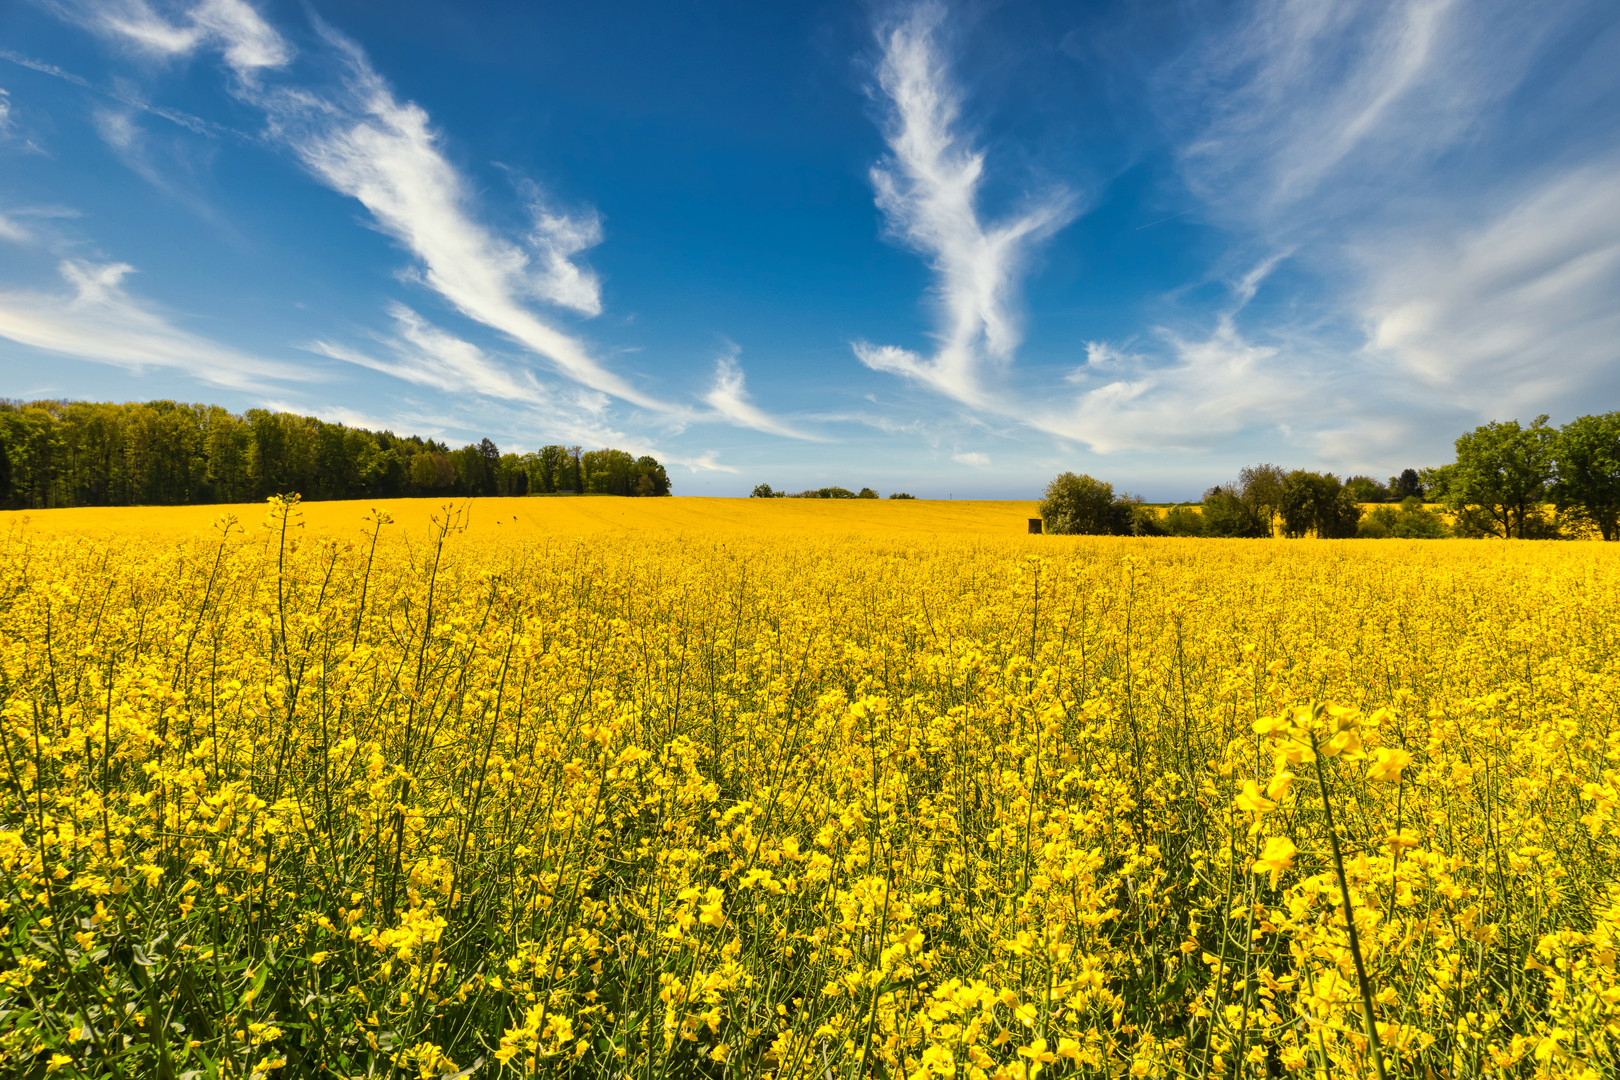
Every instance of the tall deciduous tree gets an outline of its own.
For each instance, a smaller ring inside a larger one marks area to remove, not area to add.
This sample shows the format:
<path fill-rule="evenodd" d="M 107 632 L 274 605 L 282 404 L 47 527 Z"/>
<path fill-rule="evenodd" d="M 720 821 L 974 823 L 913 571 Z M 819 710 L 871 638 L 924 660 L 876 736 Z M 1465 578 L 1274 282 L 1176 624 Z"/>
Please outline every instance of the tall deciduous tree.
<path fill-rule="evenodd" d="M 1361 514 L 1352 491 L 1331 474 L 1294 470 L 1284 480 L 1281 513 L 1285 533 L 1291 537 L 1302 537 L 1313 533 L 1323 539 L 1353 537 Z"/>
<path fill-rule="evenodd" d="M 1595 529 L 1605 542 L 1620 540 L 1620 411 L 1605 414 L 1584 416 L 1563 425 L 1555 442 L 1556 482 L 1551 486 L 1550 493 L 1560 518 Z"/>
<path fill-rule="evenodd" d="M 1548 416 L 1540 415 L 1526 428 L 1516 421 L 1492 422 L 1478 427 L 1456 439 L 1456 462 L 1444 476 L 1444 503 L 1464 520 L 1476 523 L 1485 533 L 1512 539 L 1545 535 L 1551 528 L 1540 512 L 1554 476 L 1557 431 L 1547 426 Z"/>
<path fill-rule="evenodd" d="M 1286 470 L 1274 464 L 1263 463 L 1241 469 L 1238 481 L 1233 490 L 1264 524 L 1264 535 L 1269 537 L 1274 534 L 1276 518 L 1281 507 Z"/>
<path fill-rule="evenodd" d="M 1397 501 L 1402 501 L 1411 497 L 1424 498 L 1425 492 L 1418 470 L 1414 468 L 1406 468 L 1397 476 L 1389 478 L 1388 487 L 1391 498 Z"/>
<path fill-rule="evenodd" d="M 1231 485 L 1219 485 L 1206 491 L 1202 501 L 1203 535 L 1224 538 L 1258 538 L 1270 536 L 1271 532 L 1266 519 L 1257 509 L 1243 498 L 1239 489 Z M 1178 527 L 1186 527 L 1184 522 Z"/>

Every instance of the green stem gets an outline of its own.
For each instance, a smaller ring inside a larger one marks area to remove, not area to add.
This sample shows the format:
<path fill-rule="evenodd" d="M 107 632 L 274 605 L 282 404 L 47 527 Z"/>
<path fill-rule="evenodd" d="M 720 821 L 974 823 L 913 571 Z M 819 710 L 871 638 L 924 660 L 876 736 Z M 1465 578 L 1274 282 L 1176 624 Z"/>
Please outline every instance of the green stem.
<path fill-rule="evenodd" d="M 1316 774 L 1323 803 L 1328 835 L 1347 925 L 1349 942 L 1359 987 L 1364 1023 L 1372 1057 L 1379 1080 L 1387 1080 L 1381 1045 L 1374 1019 L 1371 991 L 1362 956 L 1352 903 L 1333 817 L 1327 784 L 1316 742 L 1314 731 L 1310 731 L 1309 736 Z M 1313 709 L 1313 719 L 1322 712 L 1319 706 Z"/>

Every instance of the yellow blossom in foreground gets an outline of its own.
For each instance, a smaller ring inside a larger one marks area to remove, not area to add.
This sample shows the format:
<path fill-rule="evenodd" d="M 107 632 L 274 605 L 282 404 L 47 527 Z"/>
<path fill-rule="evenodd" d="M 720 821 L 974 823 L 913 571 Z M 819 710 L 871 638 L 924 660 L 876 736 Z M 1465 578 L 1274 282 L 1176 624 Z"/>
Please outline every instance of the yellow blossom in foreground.
<path fill-rule="evenodd" d="M 1404 749 L 1384 747 L 1375 751 L 1367 771 L 1368 778 L 1377 781 L 1400 782 L 1402 770 L 1412 763 L 1414 757 Z"/>
<path fill-rule="evenodd" d="M 1298 850 L 1295 844 L 1286 837 L 1269 837 L 1261 854 L 1254 862 L 1252 872 L 1256 874 L 1269 874 L 1271 888 L 1276 888 L 1280 874 L 1292 867 Z"/>

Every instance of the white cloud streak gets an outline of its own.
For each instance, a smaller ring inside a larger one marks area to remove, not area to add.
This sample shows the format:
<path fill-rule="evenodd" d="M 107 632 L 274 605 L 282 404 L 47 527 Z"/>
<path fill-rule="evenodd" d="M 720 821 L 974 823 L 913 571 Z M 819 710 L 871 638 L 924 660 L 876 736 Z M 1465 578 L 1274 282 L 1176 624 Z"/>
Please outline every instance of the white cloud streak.
<path fill-rule="evenodd" d="M 745 387 L 745 377 L 739 361 L 740 350 L 733 345 L 717 359 L 714 384 L 704 400 L 722 418 L 734 425 L 784 437 L 810 441 L 825 441 L 820 437 L 803 431 L 765 412 L 750 400 Z"/>
<path fill-rule="evenodd" d="M 602 366 L 579 339 L 556 328 L 523 303 L 524 296 L 538 296 L 588 315 L 600 311 L 599 288 L 593 275 L 577 266 L 570 258 L 601 238 L 594 214 L 579 219 L 549 211 L 537 212 L 529 250 L 492 232 L 473 218 L 464 180 L 446 158 L 425 111 L 413 103 L 398 101 L 358 48 L 334 32 L 324 31 L 346 71 L 341 92 L 325 99 L 297 90 L 254 96 L 269 114 L 274 132 L 320 181 L 363 204 L 379 227 L 418 258 L 420 279 L 468 318 L 492 328 L 552 362 L 566 377 L 647 409 L 670 412 L 669 407 L 638 390 Z"/>
<path fill-rule="evenodd" d="M 103 36 L 151 56 L 164 59 L 184 57 L 204 48 L 218 49 L 235 74 L 246 81 L 255 78 L 261 70 L 284 67 L 293 59 L 294 49 L 246 0 L 205 0 L 187 5 L 162 5 L 175 13 L 168 16 L 145 0 L 59 0 L 53 5 L 62 16 Z"/>
<path fill-rule="evenodd" d="M 512 340 L 585 389 L 574 404 L 586 410 L 605 408 L 604 394 L 680 422 L 712 419 L 790 438 L 816 438 L 766 413 L 749 400 L 735 358 L 722 362 L 706 400 L 713 412 L 704 413 L 658 400 L 603 366 L 586 343 L 535 310 L 535 301 L 591 318 L 602 312 L 601 280 L 580 257 L 604 238 L 600 216 L 592 209 L 565 212 L 529 180 L 516 181 L 531 222 L 521 235 L 505 235 L 481 221 L 467 182 L 446 155 L 442 138 L 422 106 L 399 99 L 358 46 L 316 19 L 315 26 L 325 46 L 315 57 L 336 65 L 336 82 L 319 86 L 284 78 L 268 83 L 266 73 L 290 64 L 294 48 L 244 0 L 206 0 L 158 5 L 145 0 L 56 0 L 64 16 L 144 54 L 170 59 L 217 50 L 237 76 L 231 93 L 264 111 L 272 140 L 290 151 L 318 181 L 364 206 L 374 224 L 413 257 L 412 278 L 432 290 L 463 316 Z M 396 303 L 389 308 L 395 332 L 377 337 L 382 350 L 353 348 L 328 338 L 309 345 L 311 351 L 445 392 L 468 392 L 540 408 L 556 408 L 560 398 L 528 373 L 501 363 L 473 344 L 430 324 L 412 309 Z M 102 110 L 96 117 L 103 139 L 154 184 L 160 181 L 142 152 L 140 132 L 131 113 Z"/>
<path fill-rule="evenodd" d="M 1487 419 L 1572 402 L 1577 388 L 1614 380 L 1620 320 L 1611 299 L 1620 292 L 1620 190 L 1612 148 L 1599 139 L 1567 148 L 1554 159 L 1501 151 L 1524 143 L 1542 101 L 1521 96 L 1515 121 L 1494 107 L 1532 80 L 1546 44 L 1579 6 L 1553 1 L 1537 15 L 1463 0 L 1391 0 L 1385 3 L 1325 5 L 1304 0 L 1257 0 L 1225 30 L 1205 36 L 1157 80 L 1168 128 L 1180 131 L 1179 168 L 1204 220 L 1226 229 L 1230 247 L 1221 265 L 1254 265 L 1229 283 L 1235 301 L 1206 336 L 1158 331 L 1163 347 L 1127 350 L 1097 341 L 1069 380 L 1081 388 L 1072 406 L 1040 412 L 1036 426 L 1083 441 L 1099 452 L 1203 447 L 1268 426 L 1339 461 L 1429 445 L 1432 431 L 1448 431 L 1467 410 Z M 1237 318 L 1282 259 L 1317 277 L 1321 301 Z"/>
<path fill-rule="evenodd" d="M 715 472 L 735 475 L 740 472 L 739 468 L 721 463 L 716 452 L 711 450 L 693 457 L 673 457 L 665 459 L 669 464 L 682 466 L 696 473 Z"/>
<path fill-rule="evenodd" d="M 23 244 L 31 242 L 33 238 L 30 232 L 26 228 L 4 213 L 0 213 L 0 239 L 15 244 Z"/>
<path fill-rule="evenodd" d="M 1281 420 L 1295 414 L 1306 395 L 1311 373 L 1296 362 L 1287 368 L 1279 362 L 1281 349 L 1249 342 L 1237 331 L 1230 316 L 1221 316 L 1214 332 L 1204 339 L 1189 340 L 1166 334 L 1170 359 L 1155 360 L 1099 342 L 1088 343 L 1088 364 L 1066 378 L 1082 388 L 1070 404 L 1033 411 L 1029 422 L 1041 430 L 1084 443 L 1098 453 L 1195 448 L 1229 436 L 1260 422 Z"/>
<path fill-rule="evenodd" d="M 1258 0 L 1230 32 L 1208 36 L 1165 72 L 1166 94 L 1194 125 L 1179 150 L 1183 173 L 1195 195 L 1214 204 L 1213 218 L 1302 227 L 1336 212 L 1366 191 L 1369 165 L 1373 189 L 1392 175 L 1421 167 L 1461 133 L 1490 90 L 1480 79 L 1459 77 L 1454 52 L 1455 11 L 1461 0 L 1403 0 L 1374 4 L 1323 4 L 1305 0 Z M 1357 164 L 1362 193 L 1335 183 L 1350 164 Z"/>
<path fill-rule="evenodd" d="M 886 137 L 891 155 L 870 170 L 878 204 L 894 237 L 927 257 L 934 272 L 941 316 L 936 353 L 929 358 L 896 346 L 855 343 L 855 354 L 866 366 L 915 379 L 956 400 L 978 406 L 988 405 L 996 393 L 985 385 L 983 367 L 1009 363 L 1021 337 L 1015 309 L 1017 281 L 1033 247 L 1075 218 L 1079 200 L 1069 191 L 1052 191 L 1032 201 L 1022 212 L 996 223 L 985 223 L 978 208 L 986 158 L 959 129 L 961 102 L 939 43 L 946 11 L 937 3 L 921 3 L 900 20 L 880 28 L 881 59 L 877 82 L 889 105 Z"/>
<path fill-rule="evenodd" d="M 315 377 L 309 370 L 249 355 L 174 325 L 168 316 L 124 290 L 123 280 L 133 269 L 127 264 L 66 260 L 58 268 L 71 290 L 66 294 L 31 291 L 0 291 L 0 337 L 34 348 L 138 371 L 154 368 L 176 369 L 214 386 L 234 390 L 264 391 L 273 381 Z"/>
<path fill-rule="evenodd" d="M 431 324 L 406 305 L 395 303 L 388 307 L 397 332 L 392 336 L 379 335 L 378 342 L 388 350 L 385 360 L 336 342 L 320 339 L 305 346 L 310 352 L 380 372 L 401 380 L 450 393 L 471 392 L 514 402 L 543 405 L 553 398 L 532 375 L 515 373 L 495 362 L 481 348 Z"/>
<path fill-rule="evenodd" d="M 1396 235 L 1367 241 L 1359 253 L 1369 280 L 1360 298 L 1372 356 L 1391 373 L 1480 414 L 1494 416 L 1508 404 L 1519 409 L 1591 406 L 1573 396 L 1605 375 L 1613 383 L 1620 352 L 1620 168 L 1620 158 L 1553 175 L 1480 224 L 1450 225 L 1424 241 Z"/>
<path fill-rule="evenodd" d="M 532 184 L 526 186 L 534 223 L 521 243 L 500 235 L 476 220 L 466 182 L 447 158 L 426 111 L 412 102 L 401 102 L 356 45 L 324 25 L 316 24 L 342 72 L 339 84 L 326 93 L 301 86 L 265 87 L 257 76 L 291 61 L 293 48 L 243 0 L 203 0 L 166 15 L 143 0 L 117 0 L 111 3 L 62 3 L 58 8 L 73 20 L 149 54 L 172 58 L 217 48 L 239 78 L 233 93 L 265 111 L 273 138 L 288 148 L 317 180 L 364 205 L 375 224 L 416 258 L 416 277 L 465 316 L 500 333 L 550 362 L 564 375 L 588 387 L 659 413 L 681 412 L 634 387 L 602 365 L 583 342 L 542 317 L 525 302 L 533 298 L 589 316 L 601 312 L 600 281 L 576 256 L 602 240 L 600 221 L 594 211 L 570 216 L 546 204 Z M 477 364 L 461 372 L 474 387 L 502 385 Z M 408 368 L 420 376 L 427 366 Z"/>
<path fill-rule="evenodd" d="M 218 124 L 186 112 L 150 103 L 128 92 L 127 86 L 99 87 L 77 74 L 51 64 L 5 49 L 0 49 L 0 58 L 30 70 L 53 77 L 111 99 L 131 109 L 137 110 L 159 117 L 196 134 L 212 137 L 231 135 L 246 141 L 247 136 Z"/>

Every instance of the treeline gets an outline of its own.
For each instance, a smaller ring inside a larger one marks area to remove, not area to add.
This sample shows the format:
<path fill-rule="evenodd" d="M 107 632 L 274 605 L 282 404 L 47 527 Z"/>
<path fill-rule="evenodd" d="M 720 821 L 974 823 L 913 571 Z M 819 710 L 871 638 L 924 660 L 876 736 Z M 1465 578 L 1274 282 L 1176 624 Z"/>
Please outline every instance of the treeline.
<path fill-rule="evenodd" d="M 1620 540 L 1620 412 L 1581 417 L 1559 428 L 1550 427 L 1544 414 L 1526 427 L 1514 421 L 1488 423 L 1457 438 L 1455 462 L 1423 469 L 1408 468 L 1383 484 L 1365 475 L 1341 479 L 1333 474 L 1261 464 L 1243 469 L 1234 481 L 1207 489 L 1199 506 L 1180 505 L 1161 515 L 1138 497 L 1116 492 L 1110 483 L 1066 471 L 1048 485 L 1040 511 L 1047 531 L 1058 533 L 1235 537 L 1406 538 L 1476 538 L 1561 539 L 1595 535 L 1606 541 Z M 1426 504 L 1435 503 L 1450 511 L 1450 522 Z"/>
<path fill-rule="evenodd" d="M 613 449 L 584 451 L 578 446 L 549 445 L 529 454 L 502 453 L 490 438 L 456 449 L 436 440 L 365 429 L 284 412 L 256 409 L 238 415 L 221 407 L 162 401 L 118 404 L 75 401 L 0 402 L 0 508 L 33 509 L 81 506 L 160 505 L 257 501 L 273 494 L 296 492 L 306 499 L 344 499 L 428 496 L 514 496 L 537 494 L 669 495 L 671 483 L 657 460 Z"/>
<path fill-rule="evenodd" d="M 840 499 L 877 499 L 881 497 L 877 491 L 865 486 L 857 492 L 838 486 L 811 489 L 793 493 L 775 490 L 767 482 L 756 486 L 751 493 L 752 498 Z M 915 499 L 913 495 L 902 491 L 889 494 L 888 499 Z"/>

